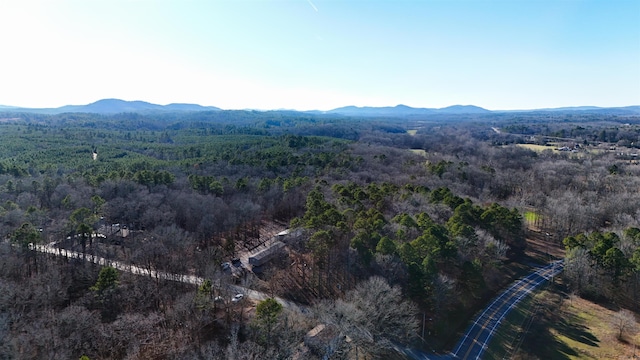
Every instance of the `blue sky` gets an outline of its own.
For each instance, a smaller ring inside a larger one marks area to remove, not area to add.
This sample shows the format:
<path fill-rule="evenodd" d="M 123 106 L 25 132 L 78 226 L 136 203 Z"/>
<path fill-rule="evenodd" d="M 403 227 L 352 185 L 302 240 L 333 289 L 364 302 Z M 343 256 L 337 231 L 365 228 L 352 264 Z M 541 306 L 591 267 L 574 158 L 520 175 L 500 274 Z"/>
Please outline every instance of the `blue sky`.
<path fill-rule="evenodd" d="M 543 0 L 424 0 L 420 1 L 288 0 L 0 0 L 0 104 L 35 107 L 55 107 L 70 104 L 86 104 L 106 97 L 157 103 L 186 102 L 232 109 L 329 109 L 346 105 L 385 106 L 443 107 L 455 104 L 472 104 L 491 109 L 524 109 L 582 105 L 617 106 L 640 105 L 640 0 L 547 1 Z"/>

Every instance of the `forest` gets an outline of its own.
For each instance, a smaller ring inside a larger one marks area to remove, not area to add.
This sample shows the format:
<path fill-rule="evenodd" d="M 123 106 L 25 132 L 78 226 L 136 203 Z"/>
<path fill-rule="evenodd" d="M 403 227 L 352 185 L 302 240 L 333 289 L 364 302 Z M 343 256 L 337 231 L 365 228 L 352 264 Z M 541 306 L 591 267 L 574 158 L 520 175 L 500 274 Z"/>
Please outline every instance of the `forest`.
<path fill-rule="evenodd" d="M 283 111 L 206 111 L 177 113 L 100 115 L 76 113 L 56 114 L 0 113 L 0 359 L 351 359 L 404 358 L 397 345 L 429 352 L 447 352 L 472 318 L 499 291 L 528 270 L 553 258 L 552 254 L 533 254 L 529 245 L 532 240 L 566 248 L 564 280 L 568 292 L 640 313 L 640 116 L 579 112 L 563 113 L 444 115 L 404 118 L 362 118 Z M 238 264 L 276 239 L 285 245 L 277 257 L 252 269 Z M 109 259 L 110 265 L 86 261 L 92 258 Z"/>

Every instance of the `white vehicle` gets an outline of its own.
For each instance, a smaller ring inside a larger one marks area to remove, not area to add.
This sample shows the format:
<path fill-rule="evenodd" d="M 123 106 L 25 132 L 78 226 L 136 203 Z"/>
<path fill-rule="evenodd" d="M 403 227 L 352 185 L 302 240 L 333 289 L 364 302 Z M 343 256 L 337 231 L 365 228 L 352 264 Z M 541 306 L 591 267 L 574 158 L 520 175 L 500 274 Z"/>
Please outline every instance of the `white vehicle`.
<path fill-rule="evenodd" d="M 244 297 L 244 295 L 242 294 L 236 294 L 232 299 L 231 301 L 235 303 L 241 301 Z"/>

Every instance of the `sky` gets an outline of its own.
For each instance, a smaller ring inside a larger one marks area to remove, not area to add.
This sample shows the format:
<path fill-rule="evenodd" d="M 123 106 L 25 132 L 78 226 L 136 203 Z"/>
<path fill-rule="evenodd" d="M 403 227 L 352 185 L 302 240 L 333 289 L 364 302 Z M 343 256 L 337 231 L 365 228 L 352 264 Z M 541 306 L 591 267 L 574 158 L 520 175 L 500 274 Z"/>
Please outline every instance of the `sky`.
<path fill-rule="evenodd" d="M 393 106 L 400 104 L 416 107 L 440 108 L 456 104 L 480 106 L 492 110 L 526 109 L 592 105 L 609 107 L 640 105 L 640 0 L 623 0 L 313 0 L 0 0 L 0 104 L 27 107 L 52 107 L 87 104 L 105 98 L 146 101 L 159 104 L 194 103 L 229 109 L 268 109 L 327 110 L 343 106 Z"/>

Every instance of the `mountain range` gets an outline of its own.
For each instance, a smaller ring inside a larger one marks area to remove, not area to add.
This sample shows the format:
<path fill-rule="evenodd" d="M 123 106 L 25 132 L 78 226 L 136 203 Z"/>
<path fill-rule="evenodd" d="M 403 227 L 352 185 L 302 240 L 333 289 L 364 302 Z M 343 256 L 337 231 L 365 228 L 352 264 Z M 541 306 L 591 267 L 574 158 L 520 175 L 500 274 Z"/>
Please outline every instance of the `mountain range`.
<path fill-rule="evenodd" d="M 443 108 L 416 108 L 404 105 L 398 105 L 393 107 L 364 107 L 348 106 L 326 111 L 305 111 L 306 113 L 336 115 L 356 117 L 399 117 L 433 115 L 448 115 L 461 114 L 478 115 L 496 113 L 519 112 L 571 112 L 630 115 L 640 115 L 640 106 L 634 106 L 607 108 L 588 106 L 525 110 L 495 111 L 472 105 L 455 105 Z M 222 111 L 218 107 L 193 104 L 174 103 L 166 105 L 160 105 L 142 101 L 128 101 L 117 99 L 103 99 L 87 105 L 68 105 L 56 108 L 25 108 L 0 105 L 0 112 L 23 112 L 49 114 L 72 113 L 92 113 L 105 114 L 128 113 L 157 113 L 213 111 Z"/>
<path fill-rule="evenodd" d="M 190 104 L 174 103 L 166 105 L 160 105 L 142 101 L 128 101 L 117 99 L 104 99 L 85 105 L 68 105 L 56 108 L 24 108 L 0 105 L 0 110 L 15 112 L 27 112 L 48 114 L 71 113 L 90 113 L 105 114 L 128 113 L 146 113 L 169 112 L 185 112 L 208 111 L 219 111 L 222 109 L 211 106 L 203 106 L 195 104 Z"/>
<path fill-rule="evenodd" d="M 361 107 L 351 106 L 343 107 L 327 111 L 324 113 L 352 116 L 405 116 L 418 115 L 441 114 L 480 114 L 491 113 L 491 111 L 483 108 L 471 105 L 456 105 L 438 109 L 430 108 L 415 108 L 404 105 L 398 105 L 394 107 Z"/>

